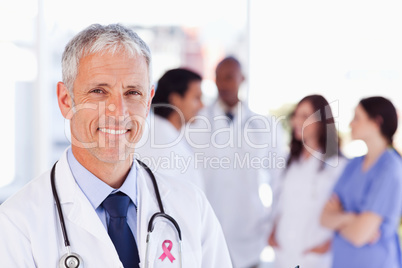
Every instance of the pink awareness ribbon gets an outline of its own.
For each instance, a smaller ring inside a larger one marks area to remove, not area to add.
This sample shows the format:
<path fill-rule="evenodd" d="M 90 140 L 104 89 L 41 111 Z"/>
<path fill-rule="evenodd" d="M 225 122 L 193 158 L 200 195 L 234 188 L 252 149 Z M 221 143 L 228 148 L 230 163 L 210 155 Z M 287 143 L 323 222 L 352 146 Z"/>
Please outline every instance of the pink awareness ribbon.
<path fill-rule="evenodd" d="M 173 243 L 169 240 L 165 240 L 162 244 L 162 248 L 164 253 L 158 258 L 162 260 L 163 262 L 165 258 L 168 257 L 172 264 L 175 259 L 173 255 L 170 252 L 173 246 Z M 165 243 L 167 243 L 169 244 L 167 248 L 165 245 Z"/>

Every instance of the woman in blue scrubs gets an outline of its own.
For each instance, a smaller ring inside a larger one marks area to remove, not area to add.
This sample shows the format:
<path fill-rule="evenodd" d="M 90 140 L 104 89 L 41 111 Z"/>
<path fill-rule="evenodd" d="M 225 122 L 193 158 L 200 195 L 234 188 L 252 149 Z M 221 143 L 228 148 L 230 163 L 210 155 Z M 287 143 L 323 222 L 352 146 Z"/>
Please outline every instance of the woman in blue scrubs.
<path fill-rule="evenodd" d="M 369 152 L 364 156 L 355 158 L 349 162 L 334 189 L 334 193 L 324 208 L 320 222 L 326 227 L 335 231 L 335 235 L 332 243 L 333 259 L 333 268 L 396 268 L 402 267 L 397 229 L 399 224 L 402 207 L 402 161 L 400 156 L 392 147 L 393 136 L 396 131 L 398 122 L 396 110 L 390 101 L 382 97 L 372 97 L 361 100 L 355 111 L 355 115 L 350 125 L 352 132 L 352 138 L 363 140 L 366 144 Z"/>

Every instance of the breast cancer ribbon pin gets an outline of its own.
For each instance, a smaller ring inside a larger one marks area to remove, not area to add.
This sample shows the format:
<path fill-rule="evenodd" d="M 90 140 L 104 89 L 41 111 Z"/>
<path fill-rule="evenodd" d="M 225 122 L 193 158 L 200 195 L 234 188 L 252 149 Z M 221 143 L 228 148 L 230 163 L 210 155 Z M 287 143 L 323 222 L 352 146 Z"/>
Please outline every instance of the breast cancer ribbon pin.
<path fill-rule="evenodd" d="M 162 260 L 163 262 L 165 258 L 168 257 L 172 264 L 175 259 L 173 255 L 170 252 L 173 246 L 173 243 L 169 240 L 165 240 L 162 244 L 162 248 L 164 253 L 158 258 Z M 167 248 L 165 244 L 169 244 Z"/>

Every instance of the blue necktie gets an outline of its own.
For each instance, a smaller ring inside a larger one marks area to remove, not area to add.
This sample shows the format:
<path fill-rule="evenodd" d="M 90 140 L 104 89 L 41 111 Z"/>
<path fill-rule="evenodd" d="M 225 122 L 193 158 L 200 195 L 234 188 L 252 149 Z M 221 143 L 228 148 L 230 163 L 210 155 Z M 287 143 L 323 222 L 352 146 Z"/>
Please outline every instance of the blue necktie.
<path fill-rule="evenodd" d="M 232 122 L 234 117 L 233 113 L 231 113 L 230 111 L 226 113 L 226 115 L 229 119 L 229 123 L 231 123 Z"/>
<path fill-rule="evenodd" d="M 119 193 L 109 195 L 103 202 L 103 206 L 110 216 L 108 229 L 108 233 L 118 253 L 119 257 L 125 268 L 139 268 L 139 256 L 137 247 L 135 239 L 127 223 L 127 215 L 128 207 L 130 202 L 130 198 L 122 192 L 117 192 Z"/>

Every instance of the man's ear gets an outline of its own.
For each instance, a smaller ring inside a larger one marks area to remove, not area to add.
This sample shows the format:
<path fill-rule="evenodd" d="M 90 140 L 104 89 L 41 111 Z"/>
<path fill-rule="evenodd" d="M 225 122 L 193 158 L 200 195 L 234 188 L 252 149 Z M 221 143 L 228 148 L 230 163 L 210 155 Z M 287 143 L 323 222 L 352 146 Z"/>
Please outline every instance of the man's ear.
<path fill-rule="evenodd" d="M 68 119 L 68 120 L 72 118 L 73 114 L 73 102 L 69 91 L 63 82 L 58 82 L 57 87 L 57 95 L 59 107 L 62 114 L 64 118 Z"/>
<path fill-rule="evenodd" d="M 152 85 L 151 90 L 150 92 L 148 101 L 147 106 L 147 111 L 146 116 L 148 116 L 152 102 L 152 100 L 155 94 L 155 89 L 154 85 Z"/>

